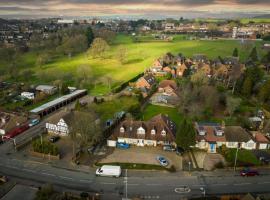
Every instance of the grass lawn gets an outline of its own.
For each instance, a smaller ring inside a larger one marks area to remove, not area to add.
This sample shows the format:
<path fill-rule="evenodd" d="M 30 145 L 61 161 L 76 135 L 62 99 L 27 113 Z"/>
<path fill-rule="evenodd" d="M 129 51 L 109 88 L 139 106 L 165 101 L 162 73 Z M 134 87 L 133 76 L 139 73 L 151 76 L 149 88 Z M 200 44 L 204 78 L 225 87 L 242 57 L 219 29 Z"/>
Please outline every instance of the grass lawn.
<path fill-rule="evenodd" d="M 260 162 L 252 152 L 253 151 L 242 149 L 238 152 L 237 166 L 254 165 L 260 165 Z M 236 152 L 236 149 L 227 149 L 224 154 L 226 161 L 232 164 L 234 163 L 235 156 Z"/>
<path fill-rule="evenodd" d="M 172 120 L 178 125 L 180 122 L 182 118 L 182 115 L 179 113 L 178 112 L 176 108 L 172 108 L 163 106 L 158 106 L 150 104 L 148 104 L 142 114 L 142 120 L 148 120 L 155 116 L 159 114 L 167 114 L 170 118 Z"/>
<path fill-rule="evenodd" d="M 37 74 L 44 71 L 48 74 L 67 73 L 71 73 L 73 77 L 73 83 L 75 83 L 75 79 L 78 72 L 78 68 L 83 65 L 87 65 L 91 69 L 91 73 L 95 80 L 99 82 L 96 88 L 91 85 L 86 87 L 90 92 L 90 94 L 95 95 L 105 94 L 111 91 L 104 80 L 104 77 L 110 77 L 112 80 L 112 88 L 130 79 L 143 71 L 147 68 L 150 67 L 154 60 L 166 53 L 169 52 L 176 54 L 181 52 L 186 56 L 190 57 L 194 54 L 198 54 L 199 53 L 208 55 L 211 58 L 230 56 L 233 50 L 236 46 L 239 50 L 240 59 L 244 60 L 248 57 L 249 53 L 246 46 L 239 41 L 230 41 L 216 40 L 212 41 L 184 40 L 182 35 L 175 36 L 174 40 L 169 42 L 156 40 L 157 41 L 152 40 L 150 36 L 139 36 L 139 42 L 135 42 L 132 36 L 120 34 L 116 37 L 104 59 L 95 59 L 87 57 L 84 53 L 74 56 L 70 58 L 66 56 L 57 57 L 49 63 L 44 65 L 41 67 L 36 66 L 36 60 L 37 56 L 36 53 L 30 52 L 23 55 L 19 60 L 18 69 L 21 70 L 31 69 Z M 121 64 L 117 57 L 117 53 L 121 45 L 127 49 L 127 55 L 125 63 Z M 46 80 L 37 77 L 29 80 L 29 83 L 47 83 Z M 260 54 L 262 42 L 255 42 L 255 43 Z M 5 67 L 6 64 L 0 62 L 0 69 Z"/>
<path fill-rule="evenodd" d="M 170 168 L 166 168 L 162 166 L 158 165 L 145 164 L 137 163 L 121 163 L 116 162 L 112 163 L 96 163 L 97 166 L 108 165 L 114 165 L 121 166 L 122 169 L 128 169 L 145 170 L 163 170 L 170 171 Z"/>
<path fill-rule="evenodd" d="M 102 121 L 105 121 L 114 117 L 114 115 L 116 112 L 125 111 L 127 112 L 131 106 L 137 105 L 139 103 L 137 99 L 138 98 L 132 97 L 120 97 L 122 98 L 118 98 L 111 101 L 107 101 L 99 104 L 93 104 L 89 105 L 89 107 L 90 109 L 95 111 L 100 117 Z"/>

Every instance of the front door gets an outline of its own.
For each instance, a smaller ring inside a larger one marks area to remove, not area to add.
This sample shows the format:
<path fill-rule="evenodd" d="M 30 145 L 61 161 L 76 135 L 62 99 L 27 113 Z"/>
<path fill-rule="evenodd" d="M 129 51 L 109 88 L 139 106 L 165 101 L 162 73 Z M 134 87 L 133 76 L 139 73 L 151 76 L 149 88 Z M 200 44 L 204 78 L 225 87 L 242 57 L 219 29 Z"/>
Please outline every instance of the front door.
<path fill-rule="evenodd" d="M 138 146 L 144 146 L 144 140 L 142 139 L 138 139 L 137 147 Z"/>
<path fill-rule="evenodd" d="M 210 143 L 210 151 L 211 153 L 215 153 L 216 151 L 216 144 L 212 143 Z"/>

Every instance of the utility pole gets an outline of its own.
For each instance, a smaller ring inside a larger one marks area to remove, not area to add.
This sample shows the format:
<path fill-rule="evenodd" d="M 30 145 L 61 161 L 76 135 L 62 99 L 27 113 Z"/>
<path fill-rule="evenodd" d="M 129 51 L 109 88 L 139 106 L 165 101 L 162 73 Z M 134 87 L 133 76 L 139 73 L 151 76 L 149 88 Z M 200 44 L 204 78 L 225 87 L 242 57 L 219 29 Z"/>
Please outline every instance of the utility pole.
<path fill-rule="evenodd" d="M 188 162 L 189 166 L 189 173 L 190 175 L 191 167 L 191 162 L 190 161 Z"/>
<path fill-rule="evenodd" d="M 124 179 L 125 187 L 125 198 L 121 200 L 128 200 L 128 187 L 127 189 L 128 182 L 127 173 L 127 169 L 125 169 L 125 175 Z"/>

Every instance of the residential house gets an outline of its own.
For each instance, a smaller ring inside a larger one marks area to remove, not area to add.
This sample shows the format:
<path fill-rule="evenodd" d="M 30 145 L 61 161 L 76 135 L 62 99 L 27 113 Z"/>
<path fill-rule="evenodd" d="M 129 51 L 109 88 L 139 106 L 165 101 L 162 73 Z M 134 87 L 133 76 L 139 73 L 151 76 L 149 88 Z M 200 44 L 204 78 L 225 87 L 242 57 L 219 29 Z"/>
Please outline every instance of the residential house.
<path fill-rule="evenodd" d="M 197 69 L 203 71 L 205 75 L 206 75 L 210 77 L 212 76 L 212 69 L 210 65 L 205 63 L 199 63 Z"/>
<path fill-rule="evenodd" d="M 148 93 L 156 83 L 156 81 L 155 77 L 151 74 L 146 74 L 146 75 L 142 77 L 138 80 L 137 81 L 135 84 L 136 88 L 140 89 L 141 90 L 144 97 L 148 96 Z"/>
<path fill-rule="evenodd" d="M 35 94 L 30 92 L 22 92 L 21 95 L 22 97 L 32 100 L 35 98 Z"/>
<path fill-rule="evenodd" d="M 255 139 L 257 147 L 256 145 L 257 150 L 258 149 L 269 149 L 270 147 L 270 141 L 265 135 L 258 131 L 253 131 L 251 132 L 254 139 Z"/>
<path fill-rule="evenodd" d="M 209 61 L 206 55 L 202 54 L 195 54 L 194 56 L 193 54 L 192 61 L 194 64 L 203 63 L 208 63 Z"/>
<path fill-rule="evenodd" d="M 249 150 L 256 149 L 256 142 L 252 135 L 241 127 L 239 126 L 226 126 L 226 128 L 224 129 L 226 140 L 226 147 L 229 148 L 241 148 Z"/>
<path fill-rule="evenodd" d="M 140 121 L 126 120 L 122 122 L 114 129 L 112 134 L 107 141 L 107 146 L 115 147 L 117 142 L 120 142 L 130 144 L 137 146 L 156 146 L 161 145 L 170 144 L 175 146 L 176 128 L 175 124 L 169 117 L 162 114 L 160 114 L 147 121 Z"/>
<path fill-rule="evenodd" d="M 23 124 L 27 123 L 27 117 L 21 116 L 16 114 L 3 112 L 0 112 L 0 135 L 4 135 L 8 133 L 10 131 L 17 127 L 21 126 Z"/>
<path fill-rule="evenodd" d="M 49 95 L 55 94 L 57 92 L 57 88 L 56 86 L 44 85 L 40 85 L 36 87 L 36 91 L 42 92 L 43 93 Z"/>
<path fill-rule="evenodd" d="M 152 96 L 149 101 L 153 104 L 160 104 L 168 106 L 176 106 L 179 101 L 179 97 L 177 93 L 177 89 L 178 89 L 176 82 L 173 80 L 162 80 L 158 87 L 158 91 L 154 94 Z"/>
<path fill-rule="evenodd" d="M 223 63 L 226 65 L 235 65 L 239 64 L 239 57 L 227 56 L 229 57 L 225 57 L 223 60 Z"/>
<path fill-rule="evenodd" d="M 213 72 L 214 77 L 218 78 L 222 78 L 223 79 L 228 77 L 229 73 L 229 69 L 228 65 L 220 64 L 218 64 L 214 67 Z"/>
<path fill-rule="evenodd" d="M 183 63 L 183 64 L 177 66 L 176 71 L 176 76 L 181 77 L 183 76 L 185 72 L 188 68 L 186 64 L 187 63 Z"/>
<path fill-rule="evenodd" d="M 206 150 L 210 153 L 216 153 L 216 149 L 221 146 L 226 144 L 226 139 L 224 133 L 224 127 L 221 127 L 221 125 L 216 123 L 200 123 L 196 122 L 195 125 L 195 129 L 197 133 L 196 136 L 196 145 L 194 145 L 198 148 Z"/>
<path fill-rule="evenodd" d="M 84 118 L 89 119 L 89 123 L 96 123 L 96 121 L 93 122 L 93 116 L 86 112 L 72 111 L 62 111 L 47 120 L 45 126 L 48 133 L 50 134 L 62 136 L 68 136 L 71 130 L 71 128 L 74 124 L 78 118 Z"/>

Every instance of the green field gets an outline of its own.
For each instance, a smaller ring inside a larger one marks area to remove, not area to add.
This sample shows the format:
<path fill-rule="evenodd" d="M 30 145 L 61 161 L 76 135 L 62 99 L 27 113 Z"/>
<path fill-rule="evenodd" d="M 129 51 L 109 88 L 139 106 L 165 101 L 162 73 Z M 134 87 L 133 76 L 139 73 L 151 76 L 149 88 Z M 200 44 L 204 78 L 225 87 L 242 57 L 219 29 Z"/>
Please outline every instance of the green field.
<path fill-rule="evenodd" d="M 118 35 L 111 46 L 109 51 L 103 59 L 93 59 L 88 57 L 83 53 L 70 58 L 66 56 L 57 57 L 49 63 L 41 67 L 35 66 L 37 54 L 30 52 L 23 55 L 18 63 L 19 71 L 29 69 L 40 76 L 29 79 L 29 82 L 38 84 L 45 83 L 50 83 L 54 80 L 47 81 L 42 78 L 42 73 L 56 75 L 59 73 L 71 73 L 73 78 L 78 74 L 78 68 L 84 65 L 88 66 L 92 75 L 97 83 L 95 87 L 92 85 L 86 86 L 90 93 L 95 95 L 100 94 L 105 94 L 109 92 L 110 88 L 104 80 L 104 77 L 110 77 L 112 80 L 112 88 L 117 86 L 123 82 L 128 80 L 151 66 L 154 60 L 166 53 L 171 52 L 176 54 L 181 52 L 186 56 L 191 56 L 200 53 L 208 55 L 211 58 L 215 58 L 219 56 L 230 56 L 235 47 L 239 48 L 240 59 L 245 60 L 249 53 L 249 49 L 247 51 L 247 46 L 242 44 L 238 41 L 229 41 L 217 40 L 211 41 L 187 40 L 186 41 L 182 35 L 175 36 L 173 41 L 169 42 L 163 41 L 153 41 L 150 36 L 139 37 L 136 42 L 132 36 L 124 35 Z M 121 64 L 117 58 L 117 53 L 120 47 L 125 47 L 127 50 L 127 55 L 125 64 Z M 0 63 L 0 69 L 5 67 L 7 63 Z M 261 54 L 260 42 L 256 42 L 259 51 Z M 76 83 L 73 79 L 70 82 L 70 84 Z M 248 46 L 252 49 L 252 44 Z M 27 79 L 23 81 L 27 82 Z"/>

